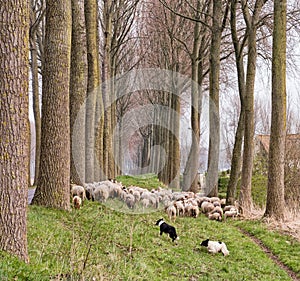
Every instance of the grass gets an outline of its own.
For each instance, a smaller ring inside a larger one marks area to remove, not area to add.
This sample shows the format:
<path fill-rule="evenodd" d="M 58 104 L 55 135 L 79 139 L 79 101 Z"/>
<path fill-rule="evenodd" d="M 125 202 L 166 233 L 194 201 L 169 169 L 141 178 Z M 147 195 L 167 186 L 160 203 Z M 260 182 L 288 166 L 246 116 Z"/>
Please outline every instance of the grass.
<path fill-rule="evenodd" d="M 116 177 L 117 181 L 122 182 L 123 185 L 127 186 L 134 185 L 132 186 L 137 186 L 151 190 L 151 189 L 156 188 L 159 186 L 165 188 L 167 187 L 161 182 L 160 182 L 155 174 L 144 174 L 142 175 L 131 176 L 129 175 L 123 175 Z"/>
<path fill-rule="evenodd" d="M 247 237 L 237 230 L 235 223 L 210 221 L 202 215 L 196 219 L 192 218 L 179 218 L 173 224 L 177 229 L 180 239 L 177 244 L 172 243 L 170 238 L 165 235 L 159 237 L 159 228 L 153 224 L 159 217 L 167 217 L 161 211 L 136 215 L 118 212 L 96 202 L 87 202 L 81 210 L 69 212 L 59 211 L 36 206 L 30 206 L 28 216 L 28 243 L 30 259 L 30 264 L 23 263 L 16 259 L 1 252 L 0 257 L 2 261 L 0 265 L 0 280 L 94 280 L 146 280 L 290 280 L 286 273 L 277 266 L 266 256 L 262 250 Z M 207 253 L 206 248 L 200 247 L 200 242 L 206 238 L 225 241 L 230 252 L 229 257 L 224 257 L 220 254 L 214 256 Z M 300 263 L 295 259 L 295 265 Z M 259 229 L 255 223 L 255 229 Z M 292 264 L 293 257 L 290 258 Z"/>
<path fill-rule="evenodd" d="M 300 279 L 300 243 L 298 242 L 292 237 L 278 233 L 278 232 L 267 229 L 266 225 L 259 221 L 236 221 L 235 224 L 261 240 L 265 246 L 266 246 L 277 256 L 278 256 L 281 261 L 295 272 Z"/>
<path fill-rule="evenodd" d="M 30 258 L 30 263 L 26 264 L 3 252 L 0 252 L 0 281 L 9 280 L 33 280 L 37 281 L 50 280 L 146 280 L 234 280 L 291 280 L 285 271 L 280 268 L 248 237 L 240 232 L 237 228 L 242 228 L 259 238 L 267 246 L 287 265 L 299 274 L 300 260 L 300 243 L 291 238 L 268 230 L 261 221 L 232 221 L 222 222 L 210 221 L 203 215 L 197 218 L 177 218 L 176 222 L 172 223 L 176 228 L 180 239 L 177 244 L 171 242 L 170 238 L 165 235 L 159 236 L 159 228 L 153 224 L 159 217 L 167 217 L 162 210 L 153 210 L 146 213 L 142 209 L 131 211 L 118 201 L 109 201 L 105 205 L 94 202 L 86 202 L 81 210 L 68 212 L 44 208 L 37 206 L 29 206 L 28 215 L 28 250 Z M 152 189 L 162 185 L 153 174 L 136 177 L 123 176 L 116 179 L 126 185 L 136 185 Z M 231 254 L 227 257 L 207 254 L 206 248 L 200 247 L 200 242 L 206 238 L 225 241 Z M 224 177 L 220 182 L 220 191 L 224 193 L 228 177 Z M 259 180 L 257 186 L 263 184 Z"/>

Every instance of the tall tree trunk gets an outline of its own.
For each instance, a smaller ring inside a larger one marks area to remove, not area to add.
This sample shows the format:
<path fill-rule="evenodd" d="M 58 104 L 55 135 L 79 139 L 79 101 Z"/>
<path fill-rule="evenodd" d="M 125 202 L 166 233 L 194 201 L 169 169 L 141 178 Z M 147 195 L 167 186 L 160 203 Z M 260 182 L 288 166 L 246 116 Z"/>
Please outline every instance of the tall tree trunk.
<path fill-rule="evenodd" d="M 241 182 L 240 199 L 240 203 L 244 214 L 246 215 L 250 214 L 253 206 L 251 193 L 252 173 L 253 166 L 254 144 L 254 88 L 256 61 L 256 32 L 253 30 L 249 30 L 249 35 L 248 40 L 249 44 L 247 69 L 246 88 L 245 105 L 245 122 L 244 145 L 243 158 L 242 175 Z"/>
<path fill-rule="evenodd" d="M 265 216 L 273 217 L 278 220 L 282 220 L 285 216 L 284 197 L 284 172 L 285 150 L 286 124 L 286 12 L 287 0 L 274 0 L 274 17 L 272 57 L 272 109 L 271 130 L 270 141 L 269 158 L 268 179 L 267 200 Z"/>
<path fill-rule="evenodd" d="M 19 1 L 2 1 L 0 8 L 0 114 L 0 184 L 1 188 L 0 197 L 0 249 L 6 251 L 15 255 L 26 262 L 29 261 L 27 249 L 27 234 L 26 223 L 27 215 L 28 173 L 29 151 L 28 90 L 28 81 L 29 63 L 28 59 L 29 47 L 29 8 L 28 1 Z"/>
<path fill-rule="evenodd" d="M 194 28 L 194 32 L 192 62 L 192 75 L 191 98 L 191 114 L 192 142 L 187 161 L 183 175 L 183 179 L 182 188 L 185 191 L 190 190 L 196 192 L 198 188 L 197 184 L 199 179 L 197 179 L 199 164 L 200 144 L 200 115 L 199 100 L 202 95 L 200 94 L 201 90 L 198 84 L 198 58 L 201 40 L 200 39 L 200 22 L 195 22 Z M 201 6 L 200 1 L 197 1 L 198 9 Z M 200 17 L 199 13 L 197 16 Z"/>
<path fill-rule="evenodd" d="M 244 102 L 245 96 L 245 76 L 243 56 L 243 48 L 239 41 L 237 32 L 236 19 L 236 12 L 237 0 L 231 0 L 231 16 L 230 20 L 232 40 L 233 42 L 235 54 L 238 82 L 239 93 L 240 101 L 241 108 L 239 118 L 238 125 L 236 130 L 234 146 L 232 156 L 230 177 L 227 189 L 226 201 L 229 205 L 234 203 L 236 194 L 236 189 L 241 170 L 242 150 L 245 122 L 244 118 L 245 118 Z"/>
<path fill-rule="evenodd" d="M 70 92 L 70 112 L 71 154 L 71 165 L 70 170 L 71 182 L 82 185 L 85 180 L 85 103 L 87 88 L 87 63 L 86 40 L 86 35 L 84 11 L 84 0 L 72 0 L 72 37 L 71 60 Z M 72 129 L 76 121 L 76 130 Z"/>
<path fill-rule="evenodd" d="M 113 4 L 111 0 L 106 0 L 108 1 L 104 1 L 103 15 L 104 19 L 104 50 L 103 65 L 103 93 L 104 115 L 104 124 L 103 147 L 104 152 L 103 155 L 104 173 L 107 178 L 114 178 L 115 174 L 114 166 L 113 164 L 114 162 L 112 150 L 112 112 L 111 103 L 113 102 L 112 97 L 112 86 L 110 81 L 112 74 L 112 66 L 111 64 L 112 60 L 111 56 L 112 34 L 112 27 L 113 13 L 112 15 Z"/>
<path fill-rule="evenodd" d="M 171 160 L 170 158 L 171 166 L 170 174 L 171 176 L 169 182 L 170 182 L 169 186 L 175 189 L 179 189 L 180 187 L 180 144 L 179 140 L 180 138 L 180 112 L 181 110 L 179 93 L 177 91 L 177 87 L 175 87 L 174 92 L 172 95 L 172 106 L 171 108 L 173 113 L 172 114 L 173 118 L 172 119 L 171 136 L 172 140 L 171 145 Z"/>
<path fill-rule="evenodd" d="M 243 159 L 242 172 L 240 196 L 240 202 L 242 211 L 245 216 L 249 215 L 253 207 L 251 192 L 254 148 L 254 89 L 256 70 L 256 60 L 257 56 L 256 37 L 257 27 L 261 10 L 266 0 L 256 0 L 255 7 L 252 16 L 250 16 L 250 12 L 246 0 L 242 0 L 242 4 L 243 12 L 247 27 L 248 39 L 248 53 L 245 95 L 245 123 L 244 144 Z"/>
<path fill-rule="evenodd" d="M 222 1 L 218 0 L 213 0 L 213 15 L 212 34 L 210 54 L 210 62 L 209 85 L 209 141 L 208 164 L 207 174 L 206 181 L 206 193 L 210 196 L 218 196 L 218 175 L 219 161 L 220 139 L 220 131 L 219 108 L 219 88 L 220 80 L 219 82 L 220 74 L 220 52 L 222 29 L 222 19 L 223 15 L 222 10 Z"/>
<path fill-rule="evenodd" d="M 85 19 L 86 25 L 87 47 L 88 75 L 87 89 L 86 114 L 86 137 L 85 144 L 86 142 L 85 153 L 85 182 L 93 182 L 95 173 L 94 169 L 99 167 L 95 167 L 95 161 L 97 154 L 102 155 L 98 148 L 99 141 L 103 137 L 97 133 L 101 132 L 101 123 L 97 129 L 95 124 L 101 119 L 102 112 L 102 107 L 101 98 L 99 98 L 100 92 L 100 75 L 98 47 L 98 27 L 97 23 L 98 19 L 98 6 L 96 0 L 85 0 Z M 99 113 L 96 119 L 96 104 L 98 101 Z M 102 166 L 100 162 L 98 166 Z"/>
<path fill-rule="evenodd" d="M 70 56 L 71 54 L 71 0 L 56 1 L 52 0 L 48 0 L 46 4 L 46 28 L 43 71 L 43 78 L 42 119 L 41 158 L 40 170 L 37 188 L 32 203 L 66 210 L 70 209 L 70 130 L 69 107 Z"/>

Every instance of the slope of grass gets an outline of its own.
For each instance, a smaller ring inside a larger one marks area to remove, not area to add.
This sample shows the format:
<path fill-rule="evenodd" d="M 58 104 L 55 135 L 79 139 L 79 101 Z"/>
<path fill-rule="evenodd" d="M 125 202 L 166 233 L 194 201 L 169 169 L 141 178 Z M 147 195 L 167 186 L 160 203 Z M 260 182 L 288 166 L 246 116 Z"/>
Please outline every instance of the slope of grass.
<path fill-rule="evenodd" d="M 290 280 L 286 273 L 277 266 L 264 254 L 262 250 L 247 237 L 239 232 L 232 223 L 221 223 L 214 221 L 210 221 L 202 215 L 196 219 L 192 218 L 179 218 L 173 224 L 177 229 L 180 239 L 177 244 L 171 242 L 170 238 L 165 235 L 159 236 L 159 228 L 153 224 L 159 217 L 166 217 L 162 211 L 136 215 L 118 212 L 96 202 L 87 202 L 81 210 L 69 212 L 58 211 L 30 205 L 28 216 L 28 237 L 30 264 L 25 264 L 4 253 L 0 253 L 0 280 L 94 280 L 146 280 Z M 230 256 L 224 257 L 220 254 L 214 255 L 207 254 L 206 248 L 200 247 L 200 242 L 206 238 L 225 241 L 230 252 Z"/>
<path fill-rule="evenodd" d="M 266 225 L 259 221 L 238 221 L 234 223 L 234 224 L 240 227 L 256 237 L 262 241 L 264 245 L 268 247 L 276 256 L 278 256 L 281 261 L 295 272 L 296 272 L 300 279 L 300 243 L 293 238 L 289 236 L 280 234 L 278 232 L 267 229 Z"/>

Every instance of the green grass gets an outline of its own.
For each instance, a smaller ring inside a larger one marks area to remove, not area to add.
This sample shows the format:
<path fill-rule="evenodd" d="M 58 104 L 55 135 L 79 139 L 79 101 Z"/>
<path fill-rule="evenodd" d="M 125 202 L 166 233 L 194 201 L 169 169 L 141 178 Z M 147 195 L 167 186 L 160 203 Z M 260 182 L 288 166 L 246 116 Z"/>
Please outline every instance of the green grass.
<path fill-rule="evenodd" d="M 117 181 L 122 182 L 123 185 L 127 186 L 134 185 L 132 186 L 137 186 L 151 190 L 151 189 L 159 187 L 159 186 L 165 188 L 166 186 L 161 182 L 160 182 L 155 174 L 144 174 L 142 175 L 131 176 L 129 175 L 123 175 L 116 177 Z"/>
<path fill-rule="evenodd" d="M 229 176 L 225 175 L 226 176 L 221 176 L 219 177 L 218 188 L 219 197 L 222 198 L 226 198 L 227 188 L 229 180 Z"/>
<path fill-rule="evenodd" d="M 281 261 L 295 272 L 296 272 L 300 279 L 300 243 L 292 237 L 278 233 L 278 232 L 267 229 L 266 225 L 259 221 L 239 221 L 234 223 L 235 224 L 261 240 L 276 256 L 278 256 Z"/>
<path fill-rule="evenodd" d="M 34 206 L 29 206 L 28 221 L 28 244 L 30 260 L 30 264 L 26 264 L 6 254 L 0 252 L 0 280 L 50 280 L 60 274 L 66 278 L 60 280 L 90 280 L 94 277 L 98 280 L 231 280 L 290 280 L 286 273 L 273 263 L 256 244 L 236 229 L 235 223 L 210 221 L 202 215 L 196 219 L 192 218 L 179 218 L 173 224 L 177 229 L 180 239 L 177 244 L 171 242 L 170 238 L 165 235 L 159 236 L 159 228 L 153 224 L 160 217 L 166 217 L 162 211 L 136 215 L 115 211 L 96 202 L 87 202 L 80 211 L 65 212 Z M 200 242 L 206 238 L 225 241 L 230 252 L 230 256 L 224 257 L 220 254 L 214 255 L 207 254 L 206 248 L 200 247 Z M 292 255 L 289 263 L 294 260 Z M 300 262 L 295 258 L 295 264 Z"/>
<path fill-rule="evenodd" d="M 0 281 L 7 280 L 35 280 L 39 281 L 48 280 L 109 280 L 171 280 L 290 280 L 286 272 L 281 269 L 249 238 L 237 229 L 241 227 L 257 237 L 277 255 L 287 265 L 299 274 L 300 266 L 300 243 L 289 237 L 268 230 L 262 222 L 244 221 L 232 221 L 222 222 L 210 221 L 202 215 L 196 219 L 192 218 L 177 218 L 176 222 L 172 223 L 177 229 L 180 239 L 177 244 L 171 242 L 170 238 L 165 235 L 159 237 L 159 228 L 153 224 L 160 217 L 168 218 L 162 210 L 155 210 L 144 212 L 141 208 L 130 212 L 126 206 L 118 201 L 109 200 L 105 205 L 94 202 L 86 202 L 83 208 L 78 211 L 65 212 L 36 206 L 29 206 L 28 217 L 28 250 L 30 258 L 30 263 L 26 264 L 3 252 L 0 252 Z M 163 185 L 153 173 L 141 176 L 121 176 L 116 179 L 127 186 L 135 185 L 152 189 Z M 214 255 L 207 254 L 206 248 L 200 247 L 200 242 L 206 238 L 225 241 L 230 252 L 230 256 Z M 253 180 L 254 186 L 252 190 L 255 202 L 264 202 L 265 178 L 256 175 Z M 228 177 L 224 176 L 220 178 L 219 189 L 222 194 L 226 192 Z"/>

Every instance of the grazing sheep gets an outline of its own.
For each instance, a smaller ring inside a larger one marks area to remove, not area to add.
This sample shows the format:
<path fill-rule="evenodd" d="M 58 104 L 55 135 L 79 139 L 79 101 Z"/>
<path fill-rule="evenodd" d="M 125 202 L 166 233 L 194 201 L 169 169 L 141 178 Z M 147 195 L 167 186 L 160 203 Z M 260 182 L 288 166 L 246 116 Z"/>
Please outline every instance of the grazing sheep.
<path fill-rule="evenodd" d="M 82 201 L 82 206 L 84 201 L 86 197 L 86 195 L 85 190 L 83 186 L 72 184 L 71 187 L 71 195 L 72 197 L 76 196 L 76 195 L 80 197 Z"/>
<path fill-rule="evenodd" d="M 101 185 L 103 184 L 96 186 L 94 190 L 94 196 L 95 200 L 99 201 L 100 202 L 106 202 L 109 197 L 109 188 L 105 185 Z"/>
<path fill-rule="evenodd" d="M 159 201 L 155 194 L 150 192 L 147 190 L 146 190 L 141 194 L 140 199 L 140 200 L 147 199 L 148 199 L 151 207 L 158 208 Z"/>
<path fill-rule="evenodd" d="M 125 202 L 128 207 L 128 208 L 133 209 L 135 205 L 135 197 L 131 194 L 129 193 L 125 195 L 124 200 Z"/>
<path fill-rule="evenodd" d="M 210 212 L 213 213 L 219 213 L 222 218 L 223 215 L 223 209 L 221 207 L 217 206 Z"/>
<path fill-rule="evenodd" d="M 140 192 L 138 190 L 131 188 L 130 190 L 129 188 L 129 193 L 131 193 L 134 197 L 136 202 L 139 202 L 141 197 Z"/>
<path fill-rule="evenodd" d="M 233 218 L 238 216 L 239 214 L 238 210 L 234 207 L 235 208 L 231 208 L 231 209 L 224 212 L 224 217 L 225 221 L 228 217 L 232 217 Z"/>
<path fill-rule="evenodd" d="M 80 209 L 80 208 L 82 204 L 82 200 L 79 196 L 75 195 L 73 198 L 73 205 L 75 209 Z"/>
<path fill-rule="evenodd" d="M 140 201 L 143 208 L 144 210 L 144 208 L 148 208 L 150 204 L 150 203 L 149 199 L 144 198 Z"/>
<path fill-rule="evenodd" d="M 209 213 L 208 215 L 208 219 L 213 220 L 222 221 L 222 219 L 221 215 L 217 212 L 215 213 Z"/>
<path fill-rule="evenodd" d="M 170 206 L 166 207 L 166 212 L 168 215 L 170 221 L 172 221 L 172 217 L 173 219 L 174 223 L 176 219 L 176 215 L 177 211 L 174 205 L 172 203 Z"/>
<path fill-rule="evenodd" d="M 220 203 L 223 208 L 226 204 L 226 198 L 224 198 L 220 200 Z"/>
<path fill-rule="evenodd" d="M 214 203 L 213 201 L 213 205 L 216 207 L 221 207 L 221 203 L 219 201 L 215 201 Z"/>
<path fill-rule="evenodd" d="M 177 211 L 177 215 L 180 216 L 184 216 L 185 212 L 185 210 L 184 205 L 182 201 L 176 201 L 174 204 L 175 207 Z"/>
<path fill-rule="evenodd" d="M 201 208 L 203 213 L 208 213 L 212 211 L 215 207 L 213 204 L 213 203 L 205 201 L 203 203 L 202 201 Z"/>
<path fill-rule="evenodd" d="M 200 210 L 199 212 L 199 207 L 191 204 L 188 204 L 185 209 L 186 213 L 191 217 L 197 218 L 199 216 Z"/>
<path fill-rule="evenodd" d="M 220 198 L 218 197 L 211 197 L 210 199 L 211 203 L 215 203 L 216 202 L 220 203 Z"/>

